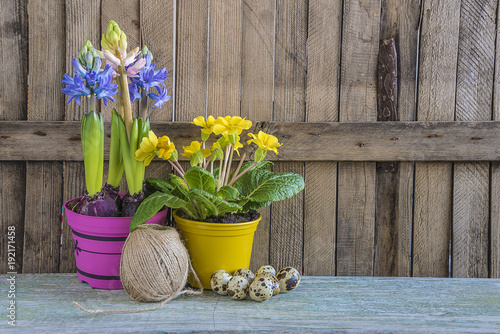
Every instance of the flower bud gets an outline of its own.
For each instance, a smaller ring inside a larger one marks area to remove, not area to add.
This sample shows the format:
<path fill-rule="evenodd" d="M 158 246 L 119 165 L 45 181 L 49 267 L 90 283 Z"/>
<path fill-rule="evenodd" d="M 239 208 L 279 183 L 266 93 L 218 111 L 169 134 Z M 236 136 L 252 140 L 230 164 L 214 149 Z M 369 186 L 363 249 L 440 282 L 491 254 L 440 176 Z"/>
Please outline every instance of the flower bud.
<path fill-rule="evenodd" d="M 173 149 L 175 150 L 171 153 L 170 160 L 172 160 L 174 162 L 178 161 L 178 153 L 177 149 Z"/>
<path fill-rule="evenodd" d="M 140 57 L 141 58 L 145 58 L 147 54 L 149 54 L 151 62 L 153 61 L 153 56 L 151 52 L 147 47 L 145 44 L 141 50 Z"/>
<path fill-rule="evenodd" d="M 254 159 L 256 162 L 260 162 L 264 160 L 267 154 L 267 151 L 263 149 L 259 148 L 258 148 L 255 153 Z"/>
<path fill-rule="evenodd" d="M 109 50 L 112 54 L 116 55 L 117 51 L 122 54 L 126 54 L 126 49 L 127 45 L 126 36 L 124 32 L 120 29 L 118 25 L 115 21 L 111 20 L 108 25 L 106 32 L 102 37 L 101 44 L 104 50 Z"/>

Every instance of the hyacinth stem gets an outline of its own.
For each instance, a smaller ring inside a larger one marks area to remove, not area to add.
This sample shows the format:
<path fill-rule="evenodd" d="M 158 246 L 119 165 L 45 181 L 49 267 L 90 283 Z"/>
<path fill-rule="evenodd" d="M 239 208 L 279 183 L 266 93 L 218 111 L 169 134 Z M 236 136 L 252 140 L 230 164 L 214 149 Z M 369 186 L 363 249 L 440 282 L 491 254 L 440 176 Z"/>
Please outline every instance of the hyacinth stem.
<path fill-rule="evenodd" d="M 119 76 L 120 86 L 119 86 L 121 94 L 120 99 L 122 100 L 124 112 L 123 118 L 128 139 L 130 140 L 130 134 L 133 120 L 132 109 L 129 90 L 128 85 L 127 75 L 123 66 L 118 67 Z"/>

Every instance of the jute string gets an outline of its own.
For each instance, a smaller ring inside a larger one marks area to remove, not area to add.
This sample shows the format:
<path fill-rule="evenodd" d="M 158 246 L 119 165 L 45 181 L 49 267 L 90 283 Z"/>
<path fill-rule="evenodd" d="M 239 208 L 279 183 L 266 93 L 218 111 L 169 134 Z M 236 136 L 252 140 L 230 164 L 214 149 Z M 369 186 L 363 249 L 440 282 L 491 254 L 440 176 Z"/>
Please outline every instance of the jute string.
<path fill-rule="evenodd" d="M 72 302 L 76 307 L 88 313 L 120 313 L 150 311 L 158 308 L 175 298 L 183 294 L 194 295 L 200 295 L 203 291 L 202 285 L 191 264 L 188 252 L 175 229 L 152 224 L 138 226 L 139 228 L 130 234 L 123 247 L 120 268 L 121 281 L 127 293 L 132 300 L 143 302 L 149 302 L 162 301 L 154 307 L 119 310 L 88 310 L 76 302 Z M 201 290 L 184 289 L 190 270 Z"/>

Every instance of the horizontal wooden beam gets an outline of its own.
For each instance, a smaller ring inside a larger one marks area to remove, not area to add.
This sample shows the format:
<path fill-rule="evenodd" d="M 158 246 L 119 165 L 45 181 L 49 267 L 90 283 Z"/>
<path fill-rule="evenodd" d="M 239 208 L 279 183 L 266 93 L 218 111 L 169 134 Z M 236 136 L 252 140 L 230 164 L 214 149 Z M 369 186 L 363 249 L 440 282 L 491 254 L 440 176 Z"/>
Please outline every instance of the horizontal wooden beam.
<path fill-rule="evenodd" d="M 277 161 L 493 161 L 500 160 L 500 122 L 490 121 L 486 122 L 385 122 L 351 123 L 256 122 L 251 130 L 256 133 L 261 130 L 276 136 L 283 145 L 279 150 L 279 156 L 272 153 L 268 154 L 267 159 Z M 0 121 L 0 161 L 42 161 L 46 160 L 67 161 L 81 161 L 82 157 L 79 122 L 43 122 L 21 121 Z M 186 122 L 154 122 L 152 128 L 158 136 L 167 135 L 174 141 L 179 152 L 193 140 L 199 140 L 200 128 Z M 104 125 L 109 138 L 109 124 Z M 244 134 L 242 140 L 249 139 Z M 109 143 L 106 140 L 105 151 Z"/>

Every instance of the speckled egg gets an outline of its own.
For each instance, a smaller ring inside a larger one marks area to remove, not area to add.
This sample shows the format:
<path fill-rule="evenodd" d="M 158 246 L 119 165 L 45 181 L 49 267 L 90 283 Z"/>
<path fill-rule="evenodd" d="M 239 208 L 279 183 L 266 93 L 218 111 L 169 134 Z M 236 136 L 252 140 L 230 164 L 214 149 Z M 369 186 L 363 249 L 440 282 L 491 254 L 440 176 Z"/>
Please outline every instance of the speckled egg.
<path fill-rule="evenodd" d="M 280 291 L 281 293 L 285 293 L 289 292 L 293 290 L 298 286 L 300 282 L 300 278 L 301 278 L 299 273 L 298 270 L 292 267 L 286 267 L 282 269 L 281 269 L 276 276 L 279 282 L 280 286 Z"/>
<path fill-rule="evenodd" d="M 269 273 L 262 273 L 258 275 L 257 274 L 256 279 L 262 277 L 266 277 L 270 278 L 273 282 L 273 290 L 274 288 L 273 296 L 275 296 L 279 294 L 280 292 L 280 285 L 278 279 L 273 275 Z"/>
<path fill-rule="evenodd" d="M 255 276 L 258 276 L 259 274 L 268 273 L 272 275 L 276 275 L 276 271 L 273 267 L 269 265 L 264 265 L 266 266 L 262 266 L 256 271 Z"/>
<path fill-rule="evenodd" d="M 211 275 L 210 282 L 211 289 L 221 295 L 227 295 L 227 284 L 232 277 L 232 275 L 228 272 L 224 270 L 219 270 L 215 272 Z"/>
<path fill-rule="evenodd" d="M 249 290 L 250 284 L 247 278 L 243 276 L 233 276 L 229 281 L 227 284 L 227 295 L 231 297 L 232 299 L 236 300 L 240 300 L 244 299 L 247 295 Z"/>
<path fill-rule="evenodd" d="M 274 290 L 274 284 L 271 278 L 263 275 L 262 276 L 256 277 L 250 286 L 249 291 L 250 298 L 256 301 L 264 301 L 269 299 L 273 296 Z"/>
<path fill-rule="evenodd" d="M 243 268 L 236 270 L 233 274 L 233 276 L 241 276 L 247 278 L 250 284 L 252 283 L 255 277 L 254 273 L 250 270 L 245 268 Z"/>

